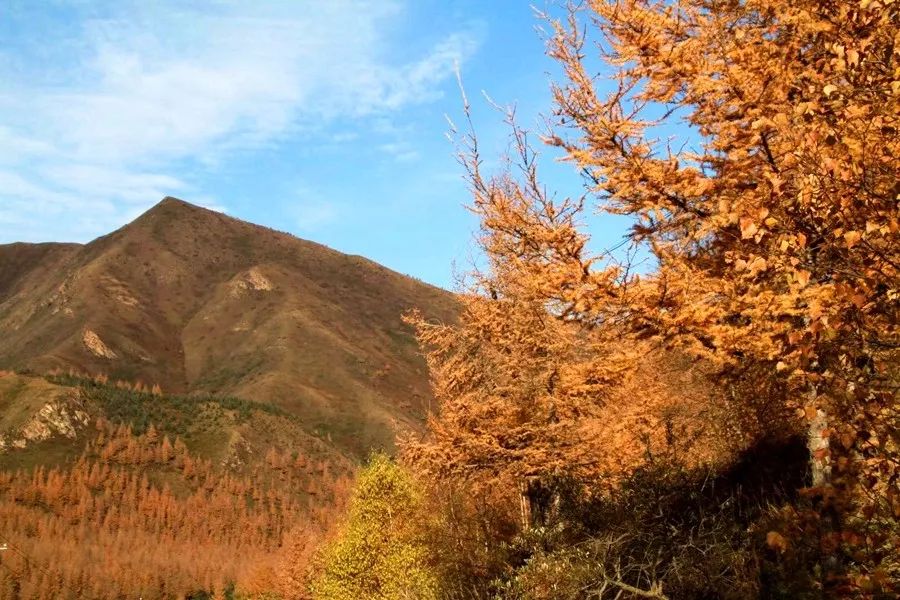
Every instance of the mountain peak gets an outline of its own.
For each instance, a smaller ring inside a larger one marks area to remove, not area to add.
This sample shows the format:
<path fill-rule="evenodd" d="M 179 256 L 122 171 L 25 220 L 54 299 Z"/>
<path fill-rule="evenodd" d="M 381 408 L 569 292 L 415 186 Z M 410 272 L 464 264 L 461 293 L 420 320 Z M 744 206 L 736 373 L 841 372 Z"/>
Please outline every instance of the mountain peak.
<path fill-rule="evenodd" d="M 168 196 L 135 221 L 84 246 L 6 248 L 0 255 L 0 369 L 67 370 L 105 374 L 114 379 L 159 383 L 170 391 L 198 394 L 220 394 L 273 404 L 315 428 L 334 433 L 334 445 L 363 457 L 371 447 L 390 447 L 395 426 L 420 427 L 431 394 L 424 362 L 416 349 L 413 331 L 400 317 L 414 307 L 443 323 L 455 320 L 458 308 L 452 294 L 415 281 L 380 266 L 268 228 L 243 221 Z M 98 351 L 97 337 L 108 350 Z"/>
<path fill-rule="evenodd" d="M 176 197 L 171 196 L 167 196 L 151 208 L 144 214 L 148 214 L 160 211 L 167 211 L 178 210 L 196 212 L 212 213 L 216 212 L 204 207 L 197 205 L 191 203 Z"/>
<path fill-rule="evenodd" d="M 194 205 L 179 198 L 171 196 L 166 196 L 155 206 L 160 207 L 171 205 L 178 205 L 190 207 L 199 208 Z"/>
<path fill-rule="evenodd" d="M 209 223 L 211 218 L 217 218 L 228 217 L 222 213 L 202 207 L 172 196 L 166 196 L 160 201 L 123 228 L 125 230 L 157 223 L 169 223 L 175 221 L 193 221 L 202 220 Z"/>

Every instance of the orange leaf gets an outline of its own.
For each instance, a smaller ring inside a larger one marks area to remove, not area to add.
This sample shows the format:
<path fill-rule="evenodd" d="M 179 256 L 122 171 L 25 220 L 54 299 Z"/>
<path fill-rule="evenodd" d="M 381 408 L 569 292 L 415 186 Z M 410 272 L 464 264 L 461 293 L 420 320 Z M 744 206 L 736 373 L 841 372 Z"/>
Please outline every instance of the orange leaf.
<path fill-rule="evenodd" d="M 823 312 L 821 305 L 817 301 L 813 300 L 809 302 L 809 310 L 808 308 L 809 316 L 814 320 L 818 319 L 822 316 Z"/>
<path fill-rule="evenodd" d="M 766 536 L 766 544 L 771 548 L 781 553 L 786 552 L 788 545 L 787 540 L 779 533 L 775 531 L 769 531 Z"/>
<path fill-rule="evenodd" d="M 754 236 L 758 229 L 757 225 L 750 219 L 745 217 L 740 220 L 740 224 L 742 239 L 746 239 L 750 238 Z"/>
<path fill-rule="evenodd" d="M 858 243 L 861 238 L 860 232 L 855 231 L 849 231 L 844 234 L 844 238 L 848 248 L 851 248 Z"/>
<path fill-rule="evenodd" d="M 762 256 L 757 257 L 750 263 L 749 268 L 751 274 L 756 274 L 756 273 L 765 271 L 767 268 L 767 262 Z"/>

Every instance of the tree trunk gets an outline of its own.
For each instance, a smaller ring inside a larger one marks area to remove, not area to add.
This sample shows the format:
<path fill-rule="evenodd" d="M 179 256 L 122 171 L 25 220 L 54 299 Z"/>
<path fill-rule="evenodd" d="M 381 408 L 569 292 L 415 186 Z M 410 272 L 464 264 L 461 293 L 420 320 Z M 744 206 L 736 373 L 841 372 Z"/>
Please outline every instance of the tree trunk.
<path fill-rule="evenodd" d="M 820 515 L 820 536 L 830 537 L 841 530 L 841 517 L 838 506 L 841 500 L 834 495 L 835 491 L 832 487 L 832 475 L 831 452 L 828 428 L 829 424 L 828 414 L 819 406 L 809 423 L 807 445 L 810 455 L 811 486 L 821 492 L 821 500 L 818 508 Z M 822 599 L 832 598 L 836 592 L 835 588 L 844 572 L 840 552 L 836 549 L 821 555 L 821 570 Z"/>
<path fill-rule="evenodd" d="M 526 479 L 521 481 L 519 486 L 520 500 L 520 518 L 523 532 L 529 530 L 532 526 L 532 504 L 530 490 L 531 485 L 530 480 Z"/>
<path fill-rule="evenodd" d="M 828 433 L 828 418 L 826 412 L 821 408 L 816 408 L 816 412 L 809 423 L 807 445 L 810 455 L 810 465 L 811 483 L 813 487 L 819 487 L 829 484 L 831 477 L 830 445 Z"/>
<path fill-rule="evenodd" d="M 558 502 L 558 498 L 550 486 L 545 486 L 543 481 L 538 477 L 530 477 L 523 480 L 519 485 L 520 497 L 520 515 L 523 531 L 534 527 L 547 525 Z"/>

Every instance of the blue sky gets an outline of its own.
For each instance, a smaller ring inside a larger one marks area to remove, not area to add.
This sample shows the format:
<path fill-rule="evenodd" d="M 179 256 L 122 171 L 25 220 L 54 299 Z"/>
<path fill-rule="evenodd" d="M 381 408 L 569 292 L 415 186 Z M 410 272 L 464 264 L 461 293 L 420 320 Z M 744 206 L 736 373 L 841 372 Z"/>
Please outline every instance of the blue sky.
<path fill-rule="evenodd" d="M 500 104 L 515 103 L 524 126 L 537 126 L 540 113 L 549 111 L 548 73 L 552 71 L 530 2 L 517 0 L 405 0 L 163 1 L 0 0 L 0 241 L 87 241 L 121 226 L 169 194 L 377 261 L 391 268 L 441 286 L 452 287 L 452 264 L 464 271 L 473 252 L 474 218 L 462 207 L 469 199 L 447 134 L 447 116 L 459 123 L 461 106 L 453 66 L 458 63 L 475 112 L 476 126 L 488 158 L 500 155 L 507 142 L 501 116 L 480 99 L 482 89 Z M 590 221 L 596 247 L 614 245 L 623 235 L 623 221 L 604 217 Z M 570 167 L 548 165 L 548 185 L 563 192 L 578 193 L 580 183 Z"/>

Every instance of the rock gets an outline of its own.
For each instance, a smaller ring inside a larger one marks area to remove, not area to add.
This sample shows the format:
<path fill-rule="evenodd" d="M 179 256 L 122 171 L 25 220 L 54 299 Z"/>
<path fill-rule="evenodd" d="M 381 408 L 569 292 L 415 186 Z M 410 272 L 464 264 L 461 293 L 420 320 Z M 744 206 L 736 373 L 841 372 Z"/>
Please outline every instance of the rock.
<path fill-rule="evenodd" d="M 90 417 L 77 397 L 68 397 L 50 401 L 40 408 L 37 413 L 16 432 L 11 433 L 12 441 L 8 441 L 8 436 L 0 435 L 0 454 L 10 447 L 21 449 L 32 443 L 45 440 L 55 436 L 60 436 L 72 439 L 76 439 L 78 430 L 88 425 L 90 421 Z"/>
<path fill-rule="evenodd" d="M 236 295 L 242 291 L 252 290 L 253 291 L 270 291 L 274 289 L 274 286 L 269 279 L 265 277 L 257 267 L 253 267 L 241 275 L 233 281 L 232 293 Z"/>
<path fill-rule="evenodd" d="M 117 354 L 104 343 L 96 333 L 91 330 L 85 330 L 83 334 L 82 340 L 86 348 L 95 356 L 112 360 L 118 358 Z"/>

